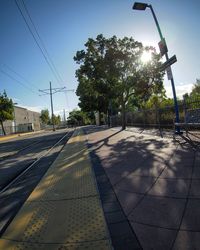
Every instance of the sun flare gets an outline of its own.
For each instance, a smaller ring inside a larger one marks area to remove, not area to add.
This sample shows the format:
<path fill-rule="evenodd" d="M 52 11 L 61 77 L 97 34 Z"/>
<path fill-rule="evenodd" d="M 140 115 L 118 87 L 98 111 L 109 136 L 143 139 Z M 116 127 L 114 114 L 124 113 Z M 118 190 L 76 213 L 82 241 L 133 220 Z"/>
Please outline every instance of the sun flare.
<path fill-rule="evenodd" d="M 152 57 L 152 53 L 147 51 L 145 51 L 142 53 L 141 60 L 143 63 L 146 63 L 150 61 Z"/>

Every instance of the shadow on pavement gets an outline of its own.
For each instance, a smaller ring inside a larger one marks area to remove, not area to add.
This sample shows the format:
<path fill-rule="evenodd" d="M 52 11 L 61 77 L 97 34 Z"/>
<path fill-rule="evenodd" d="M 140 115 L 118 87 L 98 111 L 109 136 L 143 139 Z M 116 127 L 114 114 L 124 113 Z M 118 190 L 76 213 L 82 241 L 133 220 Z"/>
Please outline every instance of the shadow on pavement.
<path fill-rule="evenodd" d="M 144 249 L 183 249 L 187 248 L 194 249 L 198 249 L 199 245 L 200 229 L 200 212 L 198 208 L 200 205 L 200 159 L 199 149 L 193 147 L 189 141 L 184 142 L 179 140 L 163 139 L 155 136 L 138 134 L 132 132 L 107 130 L 108 131 L 98 131 L 94 134 L 89 134 L 89 146 L 92 153 L 91 155 L 94 160 L 93 167 L 99 160 L 99 163 L 105 171 L 105 175 L 108 179 L 121 206 L 126 217 L 123 221 L 128 220 L 141 244 Z"/>

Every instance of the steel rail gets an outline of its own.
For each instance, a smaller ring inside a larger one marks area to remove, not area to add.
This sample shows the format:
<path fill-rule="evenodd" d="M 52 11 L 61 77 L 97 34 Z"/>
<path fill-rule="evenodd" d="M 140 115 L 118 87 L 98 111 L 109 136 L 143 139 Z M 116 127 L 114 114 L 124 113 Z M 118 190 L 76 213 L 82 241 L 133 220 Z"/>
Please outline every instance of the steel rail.
<path fill-rule="evenodd" d="M 59 140 L 46 152 L 38 158 L 30 165 L 25 169 L 15 178 L 0 191 L 0 194 L 4 193 L 7 190 L 21 177 L 29 170 L 44 157 L 49 154 L 51 150 L 61 142 L 64 138 L 68 136 L 69 132 L 68 132 Z"/>

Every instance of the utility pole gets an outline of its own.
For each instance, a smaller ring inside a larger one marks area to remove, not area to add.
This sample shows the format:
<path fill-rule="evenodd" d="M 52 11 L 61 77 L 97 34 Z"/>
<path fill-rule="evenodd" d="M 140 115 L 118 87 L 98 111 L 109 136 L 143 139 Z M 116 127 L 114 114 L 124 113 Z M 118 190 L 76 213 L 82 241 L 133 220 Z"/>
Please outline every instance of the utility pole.
<path fill-rule="evenodd" d="M 65 123 L 66 119 L 65 108 L 64 110 L 63 108 L 63 120 Z"/>
<path fill-rule="evenodd" d="M 55 125 L 54 121 L 55 122 L 53 118 L 54 118 L 53 103 L 53 96 L 52 98 L 53 94 L 54 94 L 58 92 L 73 91 L 75 90 L 66 90 L 66 87 L 58 88 L 52 88 L 51 81 L 50 83 L 50 87 L 51 88 L 47 89 L 40 90 L 38 91 L 44 93 L 41 95 L 50 95 L 51 107 L 52 125 L 53 123 L 53 131 L 55 131 Z"/>
<path fill-rule="evenodd" d="M 52 121 L 53 127 L 53 131 L 55 131 L 55 126 L 54 121 L 55 121 L 54 117 L 53 106 L 52 91 L 51 81 L 50 83 L 50 93 L 51 107 L 51 111 Z"/>

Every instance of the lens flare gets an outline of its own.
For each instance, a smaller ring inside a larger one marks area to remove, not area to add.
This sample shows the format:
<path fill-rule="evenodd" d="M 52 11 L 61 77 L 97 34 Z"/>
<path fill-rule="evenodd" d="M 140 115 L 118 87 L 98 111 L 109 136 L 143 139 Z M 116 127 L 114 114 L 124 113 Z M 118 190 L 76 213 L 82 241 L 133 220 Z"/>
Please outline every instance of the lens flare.
<path fill-rule="evenodd" d="M 145 51 L 142 53 L 141 60 L 143 63 L 146 63 L 150 61 L 152 57 L 152 53 L 147 51 Z"/>

